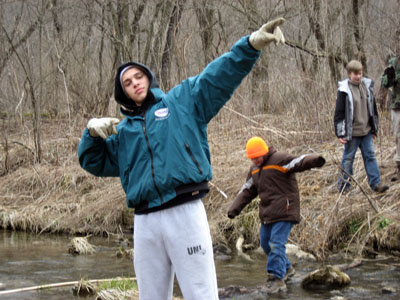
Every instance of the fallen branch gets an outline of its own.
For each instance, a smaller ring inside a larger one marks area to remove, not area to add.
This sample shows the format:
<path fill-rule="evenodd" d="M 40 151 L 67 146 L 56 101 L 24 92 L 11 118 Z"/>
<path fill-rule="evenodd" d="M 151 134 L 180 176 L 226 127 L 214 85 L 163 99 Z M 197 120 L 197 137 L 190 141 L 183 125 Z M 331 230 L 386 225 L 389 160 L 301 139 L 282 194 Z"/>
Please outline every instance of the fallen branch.
<path fill-rule="evenodd" d="M 244 238 L 242 234 L 241 234 L 237 240 L 236 245 L 236 247 L 238 255 L 244 258 L 249 261 L 253 261 L 249 255 L 243 252 L 243 248 Z"/>
<path fill-rule="evenodd" d="M 68 282 L 65 282 L 49 284 L 23 288 L 14 289 L 10 290 L 0 291 L 0 295 L 10 294 L 22 292 L 33 291 L 37 290 L 55 288 L 74 285 L 79 283 L 81 281 L 72 281 Z M 121 278 L 105 279 L 89 280 L 86 282 L 93 283 L 108 282 L 112 281 L 129 280 L 136 280 L 136 277 L 132 277 L 130 278 Z"/>
<path fill-rule="evenodd" d="M 368 195 L 366 191 L 363 188 L 351 174 L 350 174 L 334 159 L 333 161 L 344 174 L 359 187 L 361 191 L 367 199 L 369 203 L 376 213 L 379 214 L 380 212 L 373 201 L 372 200 Z"/>
<path fill-rule="evenodd" d="M 364 262 L 361 260 L 355 260 L 349 264 L 345 264 L 335 265 L 333 266 L 336 267 L 341 271 L 344 271 L 349 269 L 354 268 L 362 264 Z"/>
<path fill-rule="evenodd" d="M 34 155 L 34 150 L 29 147 L 18 141 L 11 141 L 11 143 L 17 144 L 21 146 L 27 150 L 33 155 Z"/>
<path fill-rule="evenodd" d="M 229 199 L 228 198 L 225 192 L 221 190 L 221 189 L 211 182 L 208 182 L 210 185 L 217 189 L 217 190 L 225 199 Z"/>
<path fill-rule="evenodd" d="M 379 214 L 380 213 L 376 206 L 372 200 L 368 195 L 366 192 L 359 183 L 355 180 L 353 176 L 351 175 L 345 170 L 340 166 L 340 168 L 352 181 L 356 183 L 356 184 L 360 189 L 364 195 L 367 199 L 372 208 L 374 209 L 377 214 Z"/>

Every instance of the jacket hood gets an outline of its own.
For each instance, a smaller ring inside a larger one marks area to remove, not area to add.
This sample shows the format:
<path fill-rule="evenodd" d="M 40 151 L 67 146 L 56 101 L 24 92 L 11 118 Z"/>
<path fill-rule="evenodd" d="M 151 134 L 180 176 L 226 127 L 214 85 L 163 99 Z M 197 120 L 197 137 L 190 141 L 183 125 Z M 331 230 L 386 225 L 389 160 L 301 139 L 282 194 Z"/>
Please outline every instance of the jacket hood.
<path fill-rule="evenodd" d="M 114 97 L 117 103 L 129 110 L 137 110 L 138 107 L 133 100 L 130 99 L 125 93 L 121 83 L 120 78 L 121 73 L 125 68 L 129 66 L 136 67 L 142 70 L 146 75 L 149 78 L 150 84 L 149 90 L 145 100 L 145 102 L 149 102 L 150 100 L 154 99 L 154 96 L 150 89 L 159 88 L 159 85 L 155 76 L 153 72 L 146 66 L 142 64 L 135 62 L 128 62 L 119 66 L 115 78 L 115 82 Z"/>
<path fill-rule="evenodd" d="M 270 157 L 276 152 L 278 151 L 271 145 L 269 147 L 268 145 L 268 150 L 267 155 L 266 153 L 263 157 L 263 162 L 261 166 L 259 167 L 257 167 L 254 163 L 253 166 L 254 168 L 258 168 L 262 167 L 261 168 L 266 165 Z"/>
<path fill-rule="evenodd" d="M 338 82 L 338 90 L 341 92 L 350 93 L 349 86 L 350 82 L 349 78 L 347 78 L 343 80 Z M 367 77 L 362 77 L 361 82 L 364 83 L 365 86 L 368 90 L 370 86 L 374 84 L 372 80 L 373 79 L 371 79 Z"/>
<path fill-rule="evenodd" d="M 272 154 L 273 154 L 277 151 L 276 150 L 272 145 L 270 147 L 269 145 L 269 150 L 267 154 L 264 156 L 264 160 L 263 165 L 265 165 L 268 160 Z"/>

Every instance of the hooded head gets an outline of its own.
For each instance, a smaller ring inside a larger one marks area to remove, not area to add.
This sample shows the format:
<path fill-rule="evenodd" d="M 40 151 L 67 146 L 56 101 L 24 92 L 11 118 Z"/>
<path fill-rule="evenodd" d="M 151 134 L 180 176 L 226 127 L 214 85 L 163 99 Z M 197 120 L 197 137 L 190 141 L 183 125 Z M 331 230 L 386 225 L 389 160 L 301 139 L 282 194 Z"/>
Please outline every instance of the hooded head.
<path fill-rule="evenodd" d="M 123 64 L 117 69 L 117 73 L 115 78 L 115 82 L 114 97 L 118 104 L 129 110 L 135 110 L 139 107 L 134 101 L 134 100 L 130 98 L 126 92 L 122 83 L 122 78 L 125 73 L 130 69 L 135 68 L 141 70 L 147 77 L 149 81 L 149 89 L 146 96 L 145 100 L 142 102 L 146 102 L 153 99 L 154 97 L 151 91 L 151 89 L 155 88 L 159 88 L 158 83 L 153 73 L 146 66 L 139 63 L 133 62 L 129 62 L 124 64 Z"/>

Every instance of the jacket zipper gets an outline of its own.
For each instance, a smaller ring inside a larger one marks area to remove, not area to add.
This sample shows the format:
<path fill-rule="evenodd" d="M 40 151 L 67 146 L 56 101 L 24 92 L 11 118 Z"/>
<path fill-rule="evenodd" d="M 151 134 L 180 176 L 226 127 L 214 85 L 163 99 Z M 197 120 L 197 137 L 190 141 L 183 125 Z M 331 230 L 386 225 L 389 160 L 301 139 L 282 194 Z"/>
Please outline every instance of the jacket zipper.
<path fill-rule="evenodd" d="M 201 175 L 202 173 L 203 175 L 203 173 L 198 162 L 195 157 L 188 144 L 186 143 L 185 142 L 185 147 L 189 155 L 197 168 Z"/>
<path fill-rule="evenodd" d="M 145 121 L 146 121 L 146 117 L 144 115 L 143 120 L 143 122 L 142 127 L 147 145 L 148 149 L 151 159 L 151 166 L 153 182 L 155 188 L 161 200 L 161 204 L 163 204 L 164 203 L 162 195 L 156 183 L 155 177 L 154 166 L 154 159 L 152 151 L 150 145 L 147 133 Z"/>

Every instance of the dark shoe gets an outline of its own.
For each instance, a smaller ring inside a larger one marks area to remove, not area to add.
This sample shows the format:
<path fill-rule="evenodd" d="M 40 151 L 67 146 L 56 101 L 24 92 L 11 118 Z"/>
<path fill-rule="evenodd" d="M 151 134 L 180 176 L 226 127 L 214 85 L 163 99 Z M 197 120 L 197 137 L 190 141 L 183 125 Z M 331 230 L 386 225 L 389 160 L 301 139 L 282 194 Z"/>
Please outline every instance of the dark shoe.
<path fill-rule="evenodd" d="M 274 294 L 279 292 L 280 291 L 286 291 L 287 289 L 286 285 L 283 279 L 280 279 L 272 275 L 269 275 L 265 286 L 262 290 L 268 293 L 269 294 Z"/>
<path fill-rule="evenodd" d="M 292 266 L 288 269 L 287 269 L 286 273 L 283 279 L 285 281 L 286 281 L 292 277 L 293 277 L 296 272 L 294 268 Z"/>
<path fill-rule="evenodd" d="M 387 191 L 390 188 L 386 185 L 382 185 L 384 184 L 379 183 L 373 190 L 378 193 L 382 193 Z"/>

